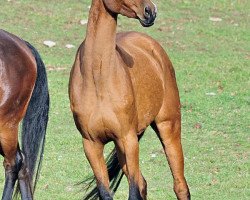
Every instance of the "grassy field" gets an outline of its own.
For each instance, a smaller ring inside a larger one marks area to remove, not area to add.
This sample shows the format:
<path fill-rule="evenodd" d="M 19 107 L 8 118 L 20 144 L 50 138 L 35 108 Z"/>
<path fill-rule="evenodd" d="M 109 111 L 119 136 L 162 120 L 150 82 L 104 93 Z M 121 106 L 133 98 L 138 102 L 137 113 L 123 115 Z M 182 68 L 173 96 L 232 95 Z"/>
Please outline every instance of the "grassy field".
<path fill-rule="evenodd" d="M 183 118 L 182 129 L 186 168 L 186 177 L 188 181 L 193 199 L 215 200 L 243 200 L 250 199 L 250 164 L 249 160 L 250 146 L 250 108 L 250 84 L 249 80 L 250 74 L 250 3 L 246 0 L 202 0 L 155 0 L 159 11 L 158 17 L 154 26 L 150 28 L 142 28 L 138 21 L 119 16 L 118 31 L 134 30 L 147 33 L 159 41 L 168 53 L 175 67 L 181 97 Z M 50 1 L 46 0 L 0 0 L 0 28 L 16 34 L 33 44 L 39 51 L 47 67 L 51 99 L 51 110 L 43 166 L 36 193 L 36 200 L 67 200 L 80 199 L 83 195 L 80 187 L 74 185 L 92 172 L 83 153 L 80 134 L 76 130 L 69 107 L 68 92 L 68 82 L 70 69 L 73 62 L 77 47 L 85 37 L 86 25 L 81 25 L 79 21 L 87 19 L 90 0 L 63 1 L 59 0 Z M 172 177 L 160 144 L 154 132 L 149 129 L 141 141 L 140 146 L 140 164 L 148 184 L 148 200 L 176 199 L 172 189 Z M 124 179 L 114 199 L 127 199 L 128 193 L 127 181 Z M 43 40 L 51 40 L 56 42 L 56 47 L 50 48 L 43 46 Z M 4 183 L 4 169 L 1 167 L 0 182 Z M 69 49 L 65 48 L 65 44 L 74 44 L 76 48 Z M 0 184 L 1 191 L 4 184 Z"/>

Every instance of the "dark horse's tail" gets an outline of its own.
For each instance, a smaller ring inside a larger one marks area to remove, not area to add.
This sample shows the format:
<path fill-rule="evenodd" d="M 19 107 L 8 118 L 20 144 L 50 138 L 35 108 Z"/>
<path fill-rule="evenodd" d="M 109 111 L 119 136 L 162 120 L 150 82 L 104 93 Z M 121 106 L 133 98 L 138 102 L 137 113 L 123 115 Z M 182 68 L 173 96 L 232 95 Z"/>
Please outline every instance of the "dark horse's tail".
<path fill-rule="evenodd" d="M 22 124 L 22 130 L 21 141 L 22 139 L 21 149 L 25 157 L 25 162 L 27 166 L 29 174 L 29 184 L 33 193 L 35 189 L 41 167 L 43 156 L 45 140 L 45 136 L 47 127 L 49 107 L 49 96 L 48 89 L 47 76 L 44 64 L 39 54 L 35 48 L 30 44 L 26 42 L 27 46 L 29 47 L 32 52 L 37 64 L 37 76 L 36 81 L 32 95 L 24 118 Z M 20 192 L 19 188 L 16 189 L 16 195 Z"/>
<path fill-rule="evenodd" d="M 115 193 L 117 190 L 124 174 L 120 167 L 116 151 L 115 147 L 106 159 L 106 163 L 108 170 L 109 179 L 110 183 L 110 188 L 113 193 Z M 85 196 L 84 196 L 83 200 L 95 200 L 99 198 L 99 194 L 98 189 L 96 183 L 95 177 L 93 175 L 82 182 L 84 184 L 84 188 L 86 192 Z M 138 136 L 138 140 L 140 140 L 143 135 L 144 134 L 142 134 Z"/>

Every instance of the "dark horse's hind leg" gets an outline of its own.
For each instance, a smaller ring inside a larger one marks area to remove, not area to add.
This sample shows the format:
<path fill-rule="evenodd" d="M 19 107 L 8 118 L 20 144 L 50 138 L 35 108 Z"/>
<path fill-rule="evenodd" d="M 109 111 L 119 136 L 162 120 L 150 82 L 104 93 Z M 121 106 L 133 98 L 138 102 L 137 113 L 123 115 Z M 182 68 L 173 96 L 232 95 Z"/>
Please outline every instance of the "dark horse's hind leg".
<path fill-rule="evenodd" d="M 2 200 L 11 200 L 12 198 L 13 193 L 14 189 L 14 186 L 17 179 L 17 172 L 15 168 L 16 168 L 15 166 L 13 167 L 9 167 L 5 168 L 5 182 L 4 189 L 2 197 Z"/>
<path fill-rule="evenodd" d="M 4 163 L 3 163 L 5 170 L 5 182 L 4 189 L 2 197 L 2 200 L 11 200 L 13 195 L 14 187 L 16 181 L 18 177 L 18 172 L 20 168 L 20 166 L 16 164 L 16 155 L 18 143 L 17 142 L 17 135 L 18 131 L 17 126 L 15 128 L 14 126 L 10 127 L 1 127 L 0 135 L 1 153 L 4 157 Z"/>
<path fill-rule="evenodd" d="M 20 151 L 19 155 L 21 156 L 22 166 L 19 171 L 18 174 L 18 178 L 19 186 L 21 194 L 21 196 L 22 200 L 32 200 L 32 191 L 30 183 L 29 176 L 25 162 L 25 158 L 23 154 Z"/>
<path fill-rule="evenodd" d="M 22 156 L 20 152 L 20 150 L 18 150 L 16 154 L 16 157 L 14 166 L 6 166 L 5 171 L 5 183 L 3 195 L 2 199 L 6 200 L 11 199 L 12 199 L 14 187 L 15 183 L 18 178 L 18 175 L 21 169 L 22 165 Z"/>
<path fill-rule="evenodd" d="M 11 200 L 13 197 L 14 187 L 17 180 L 18 179 L 19 180 L 19 184 L 22 195 L 22 199 L 29 200 L 32 196 L 30 190 L 25 188 L 30 188 L 26 177 L 28 176 L 23 176 L 24 172 L 26 172 L 26 168 L 24 162 L 24 158 L 18 146 L 17 136 L 18 130 L 17 126 L 12 125 L 14 126 L 8 127 L 1 127 L 0 138 L 0 152 L 4 157 L 4 163 L 3 163 L 5 170 L 5 183 L 2 198 L 2 200 Z"/>
<path fill-rule="evenodd" d="M 20 150 L 18 148 L 16 155 L 15 164 L 12 166 L 6 166 L 5 169 L 5 184 L 3 193 L 2 200 L 11 200 L 13 195 L 14 187 L 17 180 L 18 178 L 20 191 L 21 192 L 21 196 L 22 200 L 32 200 L 32 194 L 29 183 L 28 179 L 28 175 L 27 170 L 24 164 L 24 158 Z"/>

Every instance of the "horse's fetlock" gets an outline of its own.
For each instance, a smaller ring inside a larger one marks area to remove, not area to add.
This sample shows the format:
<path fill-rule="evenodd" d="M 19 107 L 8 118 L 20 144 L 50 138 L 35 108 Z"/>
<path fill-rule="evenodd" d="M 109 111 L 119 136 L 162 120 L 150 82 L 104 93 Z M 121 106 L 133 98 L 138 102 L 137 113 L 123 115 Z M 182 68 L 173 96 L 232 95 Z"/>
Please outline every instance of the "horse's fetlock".
<path fill-rule="evenodd" d="M 113 200 L 113 198 L 109 191 L 107 190 L 103 184 L 99 182 L 98 185 L 98 187 L 100 199 L 105 200 Z"/>
<path fill-rule="evenodd" d="M 144 200 L 141 193 L 140 189 L 138 185 L 134 180 L 135 179 L 131 179 L 130 181 L 129 192 L 129 200 Z"/>
<path fill-rule="evenodd" d="M 144 200 L 148 199 L 147 198 L 147 183 L 145 179 L 144 178 L 143 176 L 142 187 L 140 189 L 140 193 L 143 199 Z"/>
<path fill-rule="evenodd" d="M 189 189 L 186 183 L 185 184 L 181 184 L 181 183 L 177 185 L 175 185 L 174 190 L 178 199 L 179 200 L 190 200 L 191 198 L 190 199 L 190 194 Z"/>

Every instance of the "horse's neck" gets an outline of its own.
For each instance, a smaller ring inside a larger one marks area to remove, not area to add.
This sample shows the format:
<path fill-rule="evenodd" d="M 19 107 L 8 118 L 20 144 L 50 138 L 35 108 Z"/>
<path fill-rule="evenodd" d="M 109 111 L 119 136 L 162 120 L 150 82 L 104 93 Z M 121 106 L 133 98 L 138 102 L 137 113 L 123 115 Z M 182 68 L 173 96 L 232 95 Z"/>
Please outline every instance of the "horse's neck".
<path fill-rule="evenodd" d="M 89 15 L 86 37 L 85 42 L 83 59 L 84 67 L 91 67 L 93 72 L 93 70 L 98 71 L 99 68 L 107 63 L 110 63 L 110 59 L 115 55 L 115 49 L 116 43 L 115 45 L 116 35 L 116 27 L 117 25 L 116 16 L 112 16 L 105 8 L 101 0 L 93 0 Z"/>

